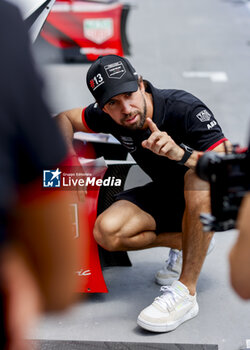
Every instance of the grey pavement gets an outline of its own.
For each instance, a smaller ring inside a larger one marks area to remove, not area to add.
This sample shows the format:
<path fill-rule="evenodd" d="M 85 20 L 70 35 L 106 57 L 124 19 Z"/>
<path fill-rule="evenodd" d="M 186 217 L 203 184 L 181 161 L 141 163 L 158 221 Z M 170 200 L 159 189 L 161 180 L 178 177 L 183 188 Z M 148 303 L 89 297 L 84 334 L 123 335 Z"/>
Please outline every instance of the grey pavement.
<path fill-rule="evenodd" d="M 250 112 L 250 68 L 250 12 L 246 5 L 247 1 L 219 0 L 130 0 L 133 7 L 129 17 L 127 30 L 132 52 L 130 59 L 139 73 L 158 87 L 184 89 L 191 92 L 205 102 L 214 113 L 228 138 L 234 143 L 247 144 Z M 171 333 L 155 334 L 144 331 L 136 325 L 137 314 L 159 294 L 159 287 L 154 282 L 154 274 L 167 257 L 168 248 L 158 248 L 128 253 L 134 266 L 108 268 L 104 270 L 104 276 L 109 290 L 109 294 L 93 294 L 75 306 L 65 314 L 44 316 L 33 336 L 43 339 L 121 341 L 164 343 L 219 344 L 219 350 L 231 350 L 240 349 L 250 337 L 250 304 L 239 299 L 230 287 L 229 279 L 228 252 L 237 235 L 236 230 L 216 234 L 216 247 L 206 260 L 198 284 L 198 300 L 201 313 L 194 319 L 187 322 Z M 58 65 L 53 64 L 43 67 L 48 89 L 47 95 L 53 112 L 56 113 L 62 110 L 86 105 L 93 100 L 85 85 L 85 75 L 89 65 Z M 146 176 L 135 167 L 128 176 L 128 187 L 146 181 Z M 223 72 L 220 76 L 211 74 L 213 72 Z"/>
<path fill-rule="evenodd" d="M 144 307 L 148 306 L 159 293 L 159 287 L 154 282 L 154 274 L 161 266 L 167 255 L 168 248 L 155 248 L 148 251 L 129 252 L 133 267 L 113 267 L 104 269 L 104 276 L 109 290 L 109 294 L 93 294 L 86 300 L 81 302 L 64 315 L 44 317 L 36 334 L 38 339 L 82 340 L 150 342 L 163 343 L 218 344 L 220 350 L 240 349 L 250 337 L 250 318 L 249 314 L 250 304 L 240 300 L 230 288 L 227 255 L 231 245 L 236 235 L 235 231 L 222 233 L 217 233 L 215 249 L 206 259 L 198 284 L 197 292 L 200 311 L 198 316 L 182 325 L 174 331 L 169 333 L 151 333 L 143 330 L 135 324 L 139 313 Z"/>

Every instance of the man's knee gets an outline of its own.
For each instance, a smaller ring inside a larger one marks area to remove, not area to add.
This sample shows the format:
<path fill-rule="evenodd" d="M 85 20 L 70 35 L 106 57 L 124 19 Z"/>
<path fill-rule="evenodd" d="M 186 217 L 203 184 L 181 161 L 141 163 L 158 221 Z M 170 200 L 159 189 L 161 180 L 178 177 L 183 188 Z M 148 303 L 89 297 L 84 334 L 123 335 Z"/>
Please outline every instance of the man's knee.
<path fill-rule="evenodd" d="M 120 242 L 118 235 L 120 230 L 121 225 L 118 219 L 104 214 L 100 214 L 97 219 L 95 223 L 93 232 L 96 242 L 105 249 L 109 251 L 115 251 L 119 250 Z"/>
<path fill-rule="evenodd" d="M 146 231 L 155 231 L 155 221 L 151 215 L 143 211 L 136 205 L 127 201 L 120 201 L 116 202 L 109 208 L 101 214 L 99 216 L 96 221 L 94 229 L 94 236 L 98 244 L 107 250 L 112 251 L 129 250 L 134 249 L 139 247 L 138 240 L 134 237 L 140 236 L 141 246 L 145 245 L 146 238 L 142 237 L 149 237 L 142 234 Z"/>

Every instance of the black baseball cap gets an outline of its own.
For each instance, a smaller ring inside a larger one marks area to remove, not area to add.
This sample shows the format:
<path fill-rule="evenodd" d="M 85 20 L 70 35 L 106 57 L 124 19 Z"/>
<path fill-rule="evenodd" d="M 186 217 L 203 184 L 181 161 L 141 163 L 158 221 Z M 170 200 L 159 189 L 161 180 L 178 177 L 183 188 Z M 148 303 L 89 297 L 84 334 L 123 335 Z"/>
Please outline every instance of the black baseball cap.
<path fill-rule="evenodd" d="M 113 97 L 120 94 L 130 92 L 134 92 L 138 90 L 138 75 L 135 70 L 127 59 L 116 55 L 109 55 L 105 56 L 100 56 L 90 67 L 87 73 L 87 85 L 90 91 L 101 108 Z"/>

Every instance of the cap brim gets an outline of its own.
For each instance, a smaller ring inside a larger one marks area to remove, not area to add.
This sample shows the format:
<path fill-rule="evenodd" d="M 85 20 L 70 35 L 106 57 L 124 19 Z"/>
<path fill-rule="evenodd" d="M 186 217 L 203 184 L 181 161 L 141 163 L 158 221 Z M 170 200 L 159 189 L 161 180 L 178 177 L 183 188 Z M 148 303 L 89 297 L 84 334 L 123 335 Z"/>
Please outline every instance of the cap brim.
<path fill-rule="evenodd" d="M 106 103 L 112 98 L 117 95 L 129 92 L 133 92 L 137 91 L 139 87 L 138 84 L 137 80 L 134 81 L 126 82 L 120 85 L 116 86 L 116 88 L 108 91 L 102 96 L 101 100 L 98 101 L 100 108 L 103 108 Z"/>

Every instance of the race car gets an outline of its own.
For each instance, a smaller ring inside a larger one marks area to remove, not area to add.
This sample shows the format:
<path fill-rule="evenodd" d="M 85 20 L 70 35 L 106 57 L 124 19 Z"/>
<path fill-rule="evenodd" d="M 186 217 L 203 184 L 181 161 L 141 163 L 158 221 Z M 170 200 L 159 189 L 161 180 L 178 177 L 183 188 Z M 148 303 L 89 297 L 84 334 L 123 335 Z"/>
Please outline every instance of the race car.
<path fill-rule="evenodd" d="M 122 56 L 130 54 L 129 43 L 126 34 L 126 25 L 128 16 L 130 9 L 130 5 L 121 3 L 116 0 L 108 1 L 64 0 L 56 0 L 39 36 L 36 41 L 35 47 L 39 49 L 39 54 L 42 61 L 86 62 L 93 61 L 100 55 L 114 54 Z"/>
<path fill-rule="evenodd" d="M 18 7 L 21 12 L 23 19 L 26 23 L 27 27 L 28 27 L 31 41 L 34 43 L 42 28 L 46 19 L 52 8 L 56 0 L 6 0 L 12 3 Z"/>

